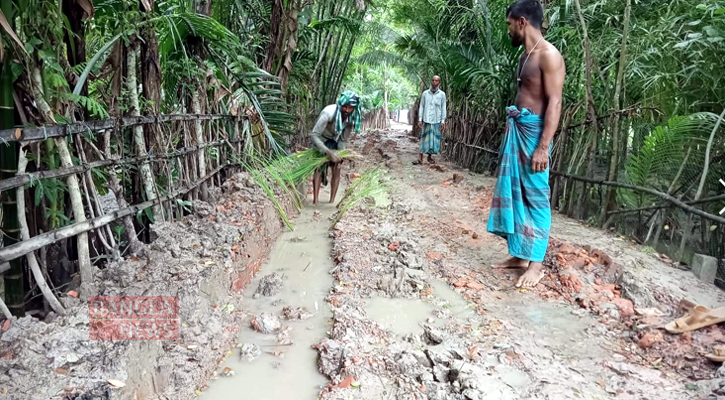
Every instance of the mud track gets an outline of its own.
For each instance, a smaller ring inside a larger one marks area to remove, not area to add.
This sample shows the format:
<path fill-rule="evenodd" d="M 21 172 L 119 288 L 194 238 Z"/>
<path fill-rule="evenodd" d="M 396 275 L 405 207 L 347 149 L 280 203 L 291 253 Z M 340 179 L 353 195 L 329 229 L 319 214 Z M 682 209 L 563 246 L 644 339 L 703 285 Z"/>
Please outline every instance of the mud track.
<path fill-rule="evenodd" d="M 403 125 L 390 130 L 366 132 L 353 143 L 366 160 L 346 167 L 346 181 L 352 181 L 365 167 L 384 166 L 391 188 L 384 199 L 370 200 L 346 213 L 333 231 L 329 229 L 335 205 L 306 206 L 300 215 L 292 216 L 296 231 L 285 232 L 267 198 L 242 174 L 234 176 L 215 196 L 213 204 L 197 203 L 197 217 L 155 227 L 159 239 L 147 247 L 148 257 L 117 262 L 100 274 L 102 295 L 179 295 L 181 331 L 177 341 L 88 341 L 88 304 L 83 299 L 63 298 L 70 312 L 62 317 L 51 315 L 43 322 L 29 317 L 9 322 L 0 334 L 0 399 L 228 399 L 249 398 L 274 400 L 401 399 L 461 400 L 559 399 L 725 399 L 725 371 L 702 356 L 725 341 L 724 329 L 716 326 L 681 336 L 666 335 L 660 327 L 677 315 L 676 305 L 683 298 L 712 308 L 725 302 L 724 294 L 627 240 L 555 214 L 544 280 L 535 288 L 524 291 L 513 286 L 521 271 L 490 269 L 491 264 L 507 256 L 504 241 L 485 232 L 494 179 L 469 173 L 439 159 L 437 165 L 412 166 L 418 146 Z M 111 386 L 109 379 L 125 382 L 122 388 Z"/>

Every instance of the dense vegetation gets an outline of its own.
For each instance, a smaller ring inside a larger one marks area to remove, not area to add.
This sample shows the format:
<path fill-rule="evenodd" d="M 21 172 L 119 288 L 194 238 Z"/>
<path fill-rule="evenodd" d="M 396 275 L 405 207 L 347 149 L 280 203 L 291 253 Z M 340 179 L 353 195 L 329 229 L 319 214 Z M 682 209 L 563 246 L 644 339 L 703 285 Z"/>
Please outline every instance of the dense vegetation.
<path fill-rule="evenodd" d="M 435 73 L 441 76 L 450 104 L 445 154 L 466 167 L 481 171 L 495 167 L 495 157 L 483 149 L 496 150 L 505 123 L 503 110 L 516 96 L 513 75 L 520 50 L 512 47 L 506 32 L 505 10 L 510 0 L 412 0 L 371 2 L 363 0 L 0 0 L 0 129 L 139 115 L 180 114 L 224 114 L 242 117 L 239 129 L 221 123 L 214 129 L 200 123 L 139 127 L 116 133 L 81 135 L 82 139 L 52 138 L 20 148 L 16 141 L 0 145 L 1 178 L 14 177 L 18 164 L 28 160 L 28 172 L 52 170 L 94 160 L 156 155 L 233 136 L 245 142 L 242 151 L 251 157 L 303 143 L 316 114 L 346 87 L 362 94 L 365 110 L 378 121 L 392 110 L 411 109 L 414 119 L 417 98 Z M 650 188 L 690 203 L 721 194 L 720 177 L 725 178 L 723 109 L 725 105 L 721 59 L 725 52 L 725 5 L 715 0 L 546 0 L 545 36 L 563 53 L 567 66 L 562 126 L 555 143 L 553 169 L 562 173 Z M 668 202 L 646 192 L 560 179 L 553 183 L 553 205 L 564 213 L 609 226 L 680 258 L 696 250 L 721 256 L 724 226 L 673 208 L 659 207 Z M 174 164 L 139 163 L 121 168 L 94 168 L 86 174 L 33 182 L 28 187 L 26 204 L 31 236 L 78 222 L 94 196 L 114 193 L 120 207 L 165 195 L 190 177 Z M 167 212 L 155 205 L 107 233 L 116 255 L 132 252 L 137 239 L 149 240 L 147 224 Z M 11 261 L 11 271 L 5 274 L 6 300 L 18 310 L 37 288 L 28 278 L 24 258 Z M 2 192 L 4 246 L 12 245 L 20 236 L 14 189 Z M 72 273 L 91 267 L 83 235 L 78 240 L 57 244 Z M 218 150 L 209 146 L 194 159 L 197 178 L 221 162 Z M 48 274 L 59 265 L 40 265 L 53 286 L 63 286 L 69 277 Z M 723 201 L 699 203 L 698 207 L 717 215 Z M 182 206 L 205 194 L 204 190 L 179 200 Z M 633 213 L 606 214 L 620 208 L 644 210 Z M 95 255 L 94 264 L 101 265 L 105 255 Z"/>
<path fill-rule="evenodd" d="M 725 52 L 725 4 L 712 0 L 679 0 L 667 2 L 620 0 L 545 0 L 545 37 L 559 48 L 567 65 L 561 128 L 554 146 L 553 170 L 603 181 L 616 181 L 655 190 L 685 201 L 703 200 L 723 193 L 718 180 L 725 176 L 723 125 L 717 125 L 725 107 L 725 93 L 719 59 Z M 373 65 L 397 65 L 424 87 L 434 74 L 441 75 L 449 100 L 449 132 L 445 153 L 465 166 L 485 170 L 495 164 L 495 155 L 463 144 L 496 150 L 505 124 L 503 110 L 515 100 L 514 70 L 521 50 L 512 48 L 506 31 L 505 12 L 510 0 L 447 0 L 441 1 L 405 1 L 385 4 L 375 13 L 399 35 L 388 34 L 360 60 Z M 622 208 L 635 209 L 663 204 L 663 200 L 649 193 L 558 179 L 553 184 L 553 205 L 570 215 L 608 226 L 614 224 L 623 232 L 662 250 L 670 246 L 670 255 L 687 258 L 688 249 L 714 254 L 722 251 L 722 227 L 704 219 L 694 220 L 680 209 L 663 209 L 612 216 L 606 213 Z M 723 202 L 699 203 L 706 210 L 717 215 Z"/>

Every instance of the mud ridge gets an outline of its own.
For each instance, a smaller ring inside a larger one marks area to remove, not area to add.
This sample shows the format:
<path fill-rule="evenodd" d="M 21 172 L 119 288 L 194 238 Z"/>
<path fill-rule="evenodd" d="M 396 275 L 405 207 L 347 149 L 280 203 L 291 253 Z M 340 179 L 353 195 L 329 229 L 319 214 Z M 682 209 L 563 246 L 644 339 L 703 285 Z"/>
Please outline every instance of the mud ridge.
<path fill-rule="evenodd" d="M 43 321 L 28 317 L 13 319 L 0 338 L 0 387 L 5 398 L 22 400 L 33 399 L 116 399 L 193 398 L 206 384 L 216 367 L 235 343 L 234 327 L 241 323 L 241 291 L 253 277 L 282 228 L 274 209 L 265 196 L 245 174 L 236 174 L 213 193 L 214 203 L 195 202 L 196 214 L 178 222 L 156 224 L 153 228 L 157 240 L 146 246 L 147 257 L 126 259 L 109 265 L 103 271 L 97 271 L 100 296 L 179 296 L 180 338 L 174 341 L 146 340 L 116 341 L 89 340 L 89 303 L 82 299 L 63 297 L 67 312 L 64 316 L 51 315 Z M 109 378 L 126 384 L 121 388 L 110 385 Z"/>

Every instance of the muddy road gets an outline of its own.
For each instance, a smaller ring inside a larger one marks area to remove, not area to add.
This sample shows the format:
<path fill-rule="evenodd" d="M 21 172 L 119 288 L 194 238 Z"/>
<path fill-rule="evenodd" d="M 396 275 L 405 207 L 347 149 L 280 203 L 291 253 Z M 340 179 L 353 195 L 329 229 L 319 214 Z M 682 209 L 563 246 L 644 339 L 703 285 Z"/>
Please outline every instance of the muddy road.
<path fill-rule="evenodd" d="M 253 323 L 243 324 L 238 343 L 254 343 L 263 351 L 259 358 L 224 363 L 202 396 L 211 399 L 235 399 L 241 392 L 265 399 L 457 399 L 484 400 L 535 399 L 665 399 L 718 398 L 717 367 L 698 355 L 724 337 L 718 328 L 693 334 L 686 339 L 665 336 L 657 327 L 667 321 L 681 297 L 714 307 L 723 300 L 719 290 L 698 283 L 688 272 L 677 270 L 624 239 L 555 215 L 545 277 L 535 289 L 515 289 L 514 284 L 522 270 L 492 270 L 489 265 L 506 257 L 506 243 L 484 231 L 494 182 L 493 178 L 470 174 L 440 160 L 436 166 L 412 166 L 418 147 L 403 125 L 387 131 L 374 131 L 358 137 L 355 144 L 366 160 L 348 167 L 349 174 L 375 164 L 387 169 L 391 189 L 385 202 L 350 210 L 328 235 L 330 205 L 308 206 L 298 218 L 298 231 L 281 236 L 270 258 L 245 293 L 245 310 L 252 319 L 264 312 L 279 317 L 279 333 L 261 334 Z M 278 294 L 246 301 L 265 286 L 270 274 L 283 275 Z M 302 321 L 284 319 L 284 307 L 303 307 L 315 316 Z M 223 378 L 225 368 L 231 368 L 236 375 Z"/>
<path fill-rule="evenodd" d="M 353 144 L 364 160 L 346 166 L 344 185 L 370 166 L 385 168 L 389 189 L 385 195 L 350 209 L 331 230 L 335 204 L 308 204 L 297 215 L 288 202 L 283 202 L 296 230 L 285 230 L 268 198 L 245 173 L 237 173 L 212 195 L 213 203 L 195 202 L 196 213 L 179 222 L 154 226 L 158 239 L 145 247 L 146 257 L 116 261 L 100 272 L 101 296 L 178 296 L 180 332 L 177 340 L 89 340 L 89 308 L 87 299 L 63 296 L 68 314 L 37 319 L 30 316 L 6 322 L 0 332 L 0 398 L 12 400 L 189 399 L 341 400 L 414 399 L 446 400 L 579 399 L 725 399 L 725 370 L 702 356 L 725 342 L 725 331 L 717 325 L 680 336 L 666 334 L 660 327 L 676 316 L 681 298 L 713 308 L 725 303 L 721 290 L 700 282 L 690 273 L 663 262 L 659 255 L 627 240 L 555 214 L 544 279 L 535 289 L 516 289 L 514 285 L 522 270 L 494 270 L 489 266 L 507 256 L 504 241 L 485 232 L 494 179 L 466 172 L 440 159 L 436 165 L 413 166 L 418 144 L 403 125 L 384 131 L 370 131 L 356 137 Z M 321 199 L 330 198 L 324 188 Z"/>

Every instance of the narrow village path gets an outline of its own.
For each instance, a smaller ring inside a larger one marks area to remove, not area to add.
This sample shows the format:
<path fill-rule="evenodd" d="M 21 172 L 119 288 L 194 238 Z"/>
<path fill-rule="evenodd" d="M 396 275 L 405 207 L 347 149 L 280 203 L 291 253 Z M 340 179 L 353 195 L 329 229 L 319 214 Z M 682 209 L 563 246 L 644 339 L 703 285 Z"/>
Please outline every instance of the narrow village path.
<path fill-rule="evenodd" d="M 348 212 L 328 236 L 332 205 L 308 206 L 297 219 L 298 231 L 280 236 L 269 260 L 246 291 L 243 309 L 254 319 L 265 313 L 277 316 L 282 333 L 262 335 L 257 323 L 245 324 L 239 337 L 240 345 L 248 344 L 241 358 L 235 352 L 221 368 L 230 368 L 237 374 L 212 383 L 203 396 L 212 399 L 260 398 L 269 399 L 468 399 L 472 400 L 549 399 L 677 399 L 706 398 L 711 389 L 691 382 L 712 378 L 716 368 L 696 355 L 696 346 L 705 345 L 705 339 L 689 337 L 689 344 L 655 330 L 682 296 L 712 306 L 724 302 L 719 290 L 699 284 L 686 272 L 674 269 L 627 241 L 555 215 L 546 278 L 532 291 L 513 287 L 520 271 L 494 271 L 489 266 L 507 255 L 504 241 L 484 232 L 494 179 L 467 173 L 441 161 L 435 166 L 412 166 L 418 145 L 403 125 L 395 125 L 391 130 L 367 132 L 354 143 L 365 160 L 347 168 L 351 172 L 377 166 L 389 170 L 389 200 L 382 205 L 357 208 Z M 298 320 L 283 308 L 304 307 L 313 317 Z M 270 295 L 254 299 L 254 293 L 276 284 Z M 262 351 L 261 357 L 245 357 L 254 347 Z"/>

